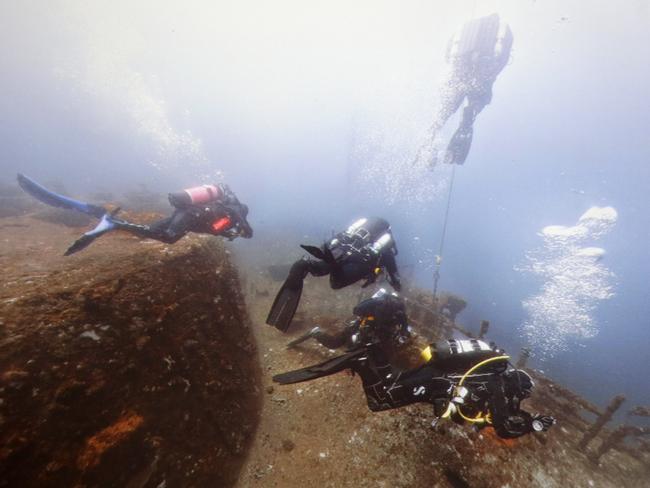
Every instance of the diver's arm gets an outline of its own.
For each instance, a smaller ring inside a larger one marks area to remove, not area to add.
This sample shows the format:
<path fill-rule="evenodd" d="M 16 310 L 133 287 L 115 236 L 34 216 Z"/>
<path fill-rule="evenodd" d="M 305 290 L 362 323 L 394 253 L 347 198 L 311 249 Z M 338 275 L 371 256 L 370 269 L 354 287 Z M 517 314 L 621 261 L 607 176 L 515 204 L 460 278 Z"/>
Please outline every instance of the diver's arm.
<path fill-rule="evenodd" d="M 318 343 L 331 350 L 338 349 L 346 345 L 348 341 L 349 337 L 349 331 L 345 329 L 335 334 L 329 334 L 325 332 L 321 331 L 317 331 L 313 336 Z"/>
<path fill-rule="evenodd" d="M 407 341 L 411 336 L 411 332 L 409 329 L 408 319 L 406 313 L 399 313 L 399 322 L 398 326 L 399 328 L 397 332 L 398 337 L 398 341 L 403 342 Z"/>
<path fill-rule="evenodd" d="M 383 258 L 382 260 L 388 274 L 388 280 L 392 287 L 397 291 L 401 291 L 401 284 L 398 270 L 393 251 L 390 249 L 383 253 Z"/>
<path fill-rule="evenodd" d="M 237 237 L 250 238 L 253 236 L 253 230 L 247 221 L 242 208 L 242 204 L 235 199 L 228 199 L 217 201 L 206 207 L 197 206 L 194 210 L 200 218 L 205 220 L 211 225 L 214 235 L 222 236 L 232 240 Z"/>
<path fill-rule="evenodd" d="M 497 434 L 503 438 L 514 438 L 534 432 L 546 431 L 555 424 L 555 419 L 550 416 L 544 416 L 539 414 L 533 415 L 526 411 L 521 409 L 518 402 L 512 403 L 508 402 L 505 398 L 503 389 L 499 389 L 493 392 L 490 404 L 490 411 L 492 418 L 492 424 Z"/>

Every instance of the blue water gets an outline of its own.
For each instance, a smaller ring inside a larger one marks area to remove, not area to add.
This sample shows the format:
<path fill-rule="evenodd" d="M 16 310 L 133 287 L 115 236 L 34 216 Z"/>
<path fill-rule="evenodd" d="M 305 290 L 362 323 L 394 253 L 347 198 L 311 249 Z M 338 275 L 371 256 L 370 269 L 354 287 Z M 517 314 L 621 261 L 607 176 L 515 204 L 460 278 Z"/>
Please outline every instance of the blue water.
<path fill-rule="evenodd" d="M 477 118 L 473 145 L 465 165 L 456 169 L 440 287 L 467 298 L 469 306 L 460 319 L 471 329 L 483 318 L 492 321 L 492 338 L 513 352 L 525 344 L 520 327 L 529 318 L 521 302 L 539 293 L 544 283 L 524 270 L 528 254 L 543 248 L 542 229 L 549 225 L 572 225 L 592 206 L 613 206 L 618 212 L 617 224 L 595 244 L 607 252 L 601 263 L 611 272 L 612 299 L 595 301 L 591 317 L 599 333 L 594 338 L 566 337 L 570 348 L 532 363 L 601 405 L 620 391 L 630 398 L 629 405 L 650 403 L 647 350 L 650 345 L 650 260 L 646 259 L 650 232 L 650 140 L 647 135 L 650 125 L 649 4 L 641 0 L 624 3 L 584 2 L 413 2 L 398 6 L 389 2 L 329 3 L 318 6 L 289 1 L 276 8 L 261 3 L 161 6 L 156 2 L 111 5 L 6 3 L 0 7 L 0 177 L 9 181 L 18 170 L 44 181 L 61 180 L 71 192 L 132 189 L 143 181 L 154 191 L 169 191 L 198 182 L 224 178 L 251 208 L 250 220 L 260 240 L 280 231 L 318 241 L 364 214 L 382 215 L 391 221 L 401 252 L 398 262 L 419 286 L 431 287 L 433 256 L 437 253 L 447 196 L 448 168 L 412 176 L 411 161 L 430 123 L 443 73 L 445 43 L 455 29 L 474 16 L 498 11 L 510 24 L 515 37 L 512 61 L 495 82 L 493 102 Z M 236 243 L 245 251 L 264 242 Z"/>

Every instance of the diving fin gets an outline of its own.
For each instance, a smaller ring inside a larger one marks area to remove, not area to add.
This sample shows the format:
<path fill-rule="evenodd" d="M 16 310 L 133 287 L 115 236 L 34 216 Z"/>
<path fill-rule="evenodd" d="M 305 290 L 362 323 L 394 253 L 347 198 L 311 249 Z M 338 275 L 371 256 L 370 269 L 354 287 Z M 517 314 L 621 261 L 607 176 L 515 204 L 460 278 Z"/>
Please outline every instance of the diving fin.
<path fill-rule="evenodd" d="M 53 192 L 47 189 L 33 180 L 24 175 L 19 173 L 17 176 L 18 183 L 23 190 L 41 202 L 51 206 L 65 209 L 78 211 L 101 219 L 107 212 L 103 207 L 76 200 Z"/>
<path fill-rule="evenodd" d="M 462 127 L 457 130 L 448 144 L 447 151 L 445 157 L 445 164 L 457 164 L 462 165 L 466 160 L 470 150 L 473 136 L 473 126 Z"/>
<path fill-rule="evenodd" d="M 120 210 L 118 209 L 109 214 L 105 213 L 96 227 L 92 230 L 84 234 L 71 245 L 63 255 L 68 256 L 84 249 L 90 245 L 95 239 L 116 228 L 116 223 L 114 222 L 112 217 Z"/>
<path fill-rule="evenodd" d="M 361 348 L 325 361 L 321 363 L 304 368 L 276 375 L 272 378 L 274 382 L 281 384 L 292 384 L 311 380 L 331 375 L 352 367 L 359 358 L 368 352 L 365 348 Z"/>
<path fill-rule="evenodd" d="M 295 314 L 301 297 L 303 286 L 302 279 L 292 283 L 287 279 L 279 291 L 276 297 L 266 320 L 266 323 L 275 327 L 283 332 L 287 331 Z"/>

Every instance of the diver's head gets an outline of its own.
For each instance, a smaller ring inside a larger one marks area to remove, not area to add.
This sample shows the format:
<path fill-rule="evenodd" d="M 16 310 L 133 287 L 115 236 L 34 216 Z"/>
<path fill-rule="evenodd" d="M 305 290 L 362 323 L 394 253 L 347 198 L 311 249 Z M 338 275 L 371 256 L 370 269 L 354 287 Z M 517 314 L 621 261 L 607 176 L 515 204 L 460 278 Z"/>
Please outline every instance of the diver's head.
<path fill-rule="evenodd" d="M 534 387 L 534 383 L 529 374 L 522 370 L 508 370 L 504 375 L 506 395 L 510 397 L 517 397 L 521 399 L 529 398 Z"/>

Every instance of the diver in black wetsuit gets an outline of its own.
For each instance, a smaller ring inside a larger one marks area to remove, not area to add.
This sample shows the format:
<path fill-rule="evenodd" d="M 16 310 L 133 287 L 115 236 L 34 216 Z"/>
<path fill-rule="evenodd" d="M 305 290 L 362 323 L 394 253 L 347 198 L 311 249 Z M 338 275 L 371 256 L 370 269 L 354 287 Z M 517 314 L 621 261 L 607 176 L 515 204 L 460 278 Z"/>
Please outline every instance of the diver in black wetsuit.
<path fill-rule="evenodd" d="M 361 344 L 372 343 L 376 342 L 381 344 L 388 343 L 404 344 L 410 338 L 410 333 L 404 301 L 395 293 L 388 293 L 383 287 L 370 298 L 360 302 L 352 311 L 357 318 L 348 324 L 341 332 L 332 335 L 322 331 L 319 327 L 315 327 L 305 334 L 290 342 L 286 347 L 293 347 L 307 340 L 312 338 L 329 349 L 336 349 L 344 347 L 352 348 Z"/>
<path fill-rule="evenodd" d="M 548 430 L 555 422 L 555 418 L 538 414 L 533 415 L 521 409 L 521 402 L 530 396 L 534 384 L 530 376 L 522 370 L 508 369 L 507 356 L 503 356 L 502 352 L 478 340 L 444 341 L 431 346 L 435 349 L 435 355 L 424 366 L 406 371 L 399 371 L 392 367 L 378 344 L 374 343 L 359 347 L 343 355 L 313 366 L 274 376 L 274 381 L 283 384 L 291 384 L 327 376 L 349 368 L 361 378 L 369 409 L 373 411 L 381 411 L 398 408 L 415 403 L 429 403 L 433 405 L 435 415 L 439 418 L 449 418 L 459 423 L 470 422 L 480 427 L 492 426 L 498 435 L 504 438 L 513 438 L 533 432 Z"/>
<path fill-rule="evenodd" d="M 150 225 L 135 224 L 113 218 L 112 221 L 117 229 L 129 231 L 139 236 L 153 239 L 168 243 L 174 243 L 190 232 L 218 235 L 231 239 L 240 236 L 246 238 L 252 237 L 253 231 L 246 219 L 248 212 L 248 207 L 240 202 L 227 185 L 207 185 L 169 194 L 170 203 L 176 208 L 171 216 L 160 220 Z"/>
<path fill-rule="evenodd" d="M 316 276 L 330 275 L 330 288 L 339 289 L 348 286 L 360 280 L 365 280 L 364 287 L 374 282 L 384 268 L 388 274 L 388 281 L 395 290 L 400 290 L 400 282 L 395 258 L 397 250 L 389 223 L 382 218 L 362 218 L 321 247 L 302 245 L 304 249 L 317 259 L 303 258 L 293 264 L 287 278 L 277 295 L 267 318 L 266 322 L 284 332 L 288 329 L 298 306 L 305 277 L 309 274 Z"/>
<path fill-rule="evenodd" d="M 135 224 L 115 217 L 120 208 L 110 213 L 103 207 L 75 200 L 50 191 L 24 175 L 18 174 L 18 183 L 28 193 L 40 201 L 51 206 L 82 212 L 100 219 L 99 223 L 93 230 L 86 233 L 71 246 L 64 255 L 70 255 L 83 249 L 92 243 L 95 239 L 112 230 L 123 230 L 145 238 L 149 238 L 168 243 L 174 243 L 190 232 L 202 233 L 226 237 L 231 240 L 239 236 L 246 238 L 252 237 L 253 231 L 247 221 L 248 207 L 240 202 L 227 185 L 204 185 L 169 194 L 169 201 L 175 209 L 173 214 L 150 225 Z"/>
<path fill-rule="evenodd" d="M 492 87 L 497 77 L 509 61 L 513 40 L 513 35 L 508 25 L 495 14 L 473 20 L 467 23 L 450 40 L 447 47 L 446 59 L 451 68 L 450 76 L 441 94 L 441 104 L 440 109 L 431 128 L 431 135 L 427 144 L 421 148 L 419 157 L 430 157 L 433 164 L 437 158 L 433 154 L 435 139 L 447 121 L 461 106 L 466 99 L 468 104 L 464 107 L 459 126 L 451 138 L 443 162 L 453 164 L 463 164 L 468 156 L 473 136 L 473 125 L 477 115 L 492 101 Z"/>

